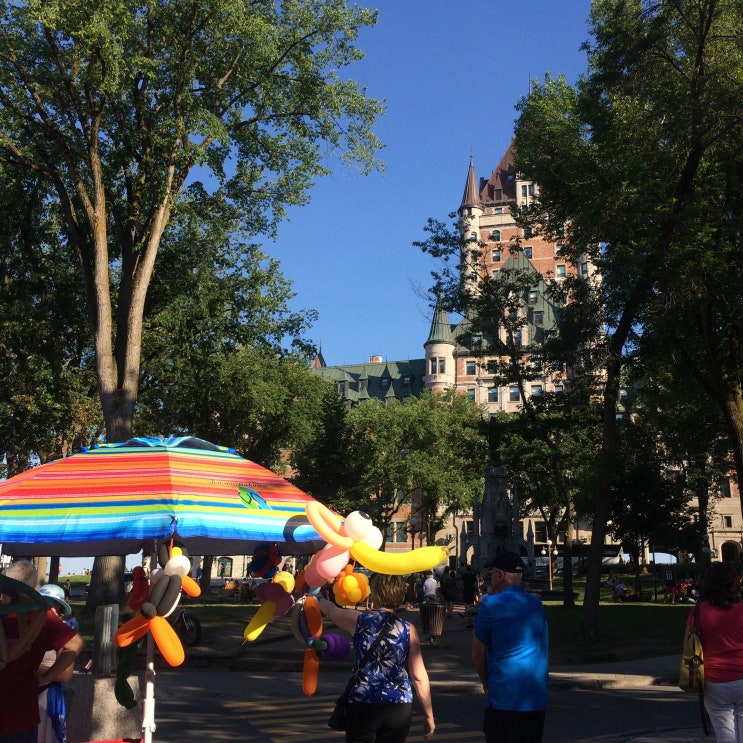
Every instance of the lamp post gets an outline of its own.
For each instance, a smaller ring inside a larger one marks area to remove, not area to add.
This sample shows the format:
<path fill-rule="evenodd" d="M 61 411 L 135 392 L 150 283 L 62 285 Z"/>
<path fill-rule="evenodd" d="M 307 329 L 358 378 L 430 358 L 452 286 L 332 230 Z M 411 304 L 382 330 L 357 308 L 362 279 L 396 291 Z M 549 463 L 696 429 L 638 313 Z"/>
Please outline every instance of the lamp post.
<path fill-rule="evenodd" d="M 552 540 L 547 538 L 547 545 L 548 567 L 549 586 L 549 590 L 552 591 L 553 589 L 552 560 Z"/>

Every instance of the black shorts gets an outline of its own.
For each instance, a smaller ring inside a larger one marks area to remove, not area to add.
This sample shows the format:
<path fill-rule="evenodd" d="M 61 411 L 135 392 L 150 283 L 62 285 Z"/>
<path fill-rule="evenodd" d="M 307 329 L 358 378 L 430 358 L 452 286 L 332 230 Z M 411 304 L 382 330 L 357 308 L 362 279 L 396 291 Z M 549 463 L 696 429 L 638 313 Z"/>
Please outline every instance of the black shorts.
<path fill-rule="evenodd" d="M 486 708 L 483 727 L 486 743 L 541 743 L 543 736 L 545 720 L 545 710 L 526 712 Z"/>

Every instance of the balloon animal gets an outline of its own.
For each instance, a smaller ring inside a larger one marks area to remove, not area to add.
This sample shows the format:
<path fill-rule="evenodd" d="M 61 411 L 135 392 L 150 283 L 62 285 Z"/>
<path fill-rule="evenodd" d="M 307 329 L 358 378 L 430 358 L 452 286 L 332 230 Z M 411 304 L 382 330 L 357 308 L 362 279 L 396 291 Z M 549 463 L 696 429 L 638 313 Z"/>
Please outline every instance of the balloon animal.
<path fill-rule="evenodd" d="M 311 501 L 306 504 L 306 516 L 317 532 L 328 544 L 315 555 L 317 562 L 316 570 L 321 577 L 326 573 L 331 573 L 343 558 L 346 564 L 350 556 L 364 567 L 375 572 L 391 575 L 403 575 L 428 570 L 448 559 L 448 550 L 442 546 L 430 546 L 418 548 L 404 553 L 387 553 L 379 550 L 384 538 L 378 528 L 373 526 L 370 517 L 359 510 L 351 513 L 344 519 L 317 501 Z M 337 570 L 330 576 L 323 576 L 329 579 L 336 576 L 341 570 Z"/>

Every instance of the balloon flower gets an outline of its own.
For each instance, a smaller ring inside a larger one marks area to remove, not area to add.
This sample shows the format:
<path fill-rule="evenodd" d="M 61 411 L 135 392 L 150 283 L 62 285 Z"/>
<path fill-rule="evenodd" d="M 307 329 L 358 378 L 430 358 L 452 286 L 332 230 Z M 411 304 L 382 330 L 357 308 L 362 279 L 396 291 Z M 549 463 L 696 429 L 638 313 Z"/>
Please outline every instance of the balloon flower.
<path fill-rule="evenodd" d="M 314 557 L 319 561 L 317 569 L 321 576 L 324 572 L 330 572 L 338 565 L 334 560 L 344 553 L 347 563 L 349 556 L 371 571 L 391 575 L 403 575 L 428 570 L 448 559 L 448 550 L 442 546 L 430 546 L 418 548 L 405 553 L 387 553 L 379 550 L 383 542 L 383 537 L 379 529 L 373 525 L 369 516 L 361 511 L 354 511 L 344 519 L 317 501 L 311 501 L 306 504 L 306 514 L 309 521 L 317 532 L 327 543 Z M 327 571 L 322 568 L 326 561 L 330 564 Z M 340 571 L 340 567 L 330 578 L 335 577 Z"/>
<path fill-rule="evenodd" d="M 191 563 L 180 547 L 173 547 L 169 558 L 163 568 L 152 571 L 148 591 L 144 595 L 141 574 L 136 578 L 138 595 L 136 601 L 141 603 L 135 616 L 120 626 L 114 636 L 114 643 L 121 648 L 125 648 L 135 643 L 150 631 L 164 659 L 172 666 L 181 665 L 185 659 L 185 653 L 181 642 L 175 631 L 166 619 L 176 608 L 180 600 L 182 589 L 192 596 L 200 596 L 200 587 L 188 574 L 191 568 Z"/>
<path fill-rule="evenodd" d="M 348 564 L 338 576 L 333 586 L 333 591 L 336 602 L 340 605 L 354 606 L 357 604 L 366 600 L 370 594 L 368 578 L 365 574 L 353 572 L 353 564 Z"/>
<path fill-rule="evenodd" d="M 254 641 L 263 631 L 270 620 L 275 616 L 282 616 L 289 612 L 294 604 L 293 592 L 295 584 L 294 576 L 286 571 L 280 571 L 274 577 L 272 581 L 260 584 L 256 590 L 256 596 L 262 602 L 260 607 L 244 630 L 244 638 L 250 642 Z"/>

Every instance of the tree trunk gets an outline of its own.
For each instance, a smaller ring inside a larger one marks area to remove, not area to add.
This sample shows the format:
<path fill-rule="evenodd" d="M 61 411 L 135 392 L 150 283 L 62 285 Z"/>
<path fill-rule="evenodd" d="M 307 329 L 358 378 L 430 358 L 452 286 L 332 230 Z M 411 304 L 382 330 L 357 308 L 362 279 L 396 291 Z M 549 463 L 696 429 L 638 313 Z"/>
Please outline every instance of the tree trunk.
<path fill-rule="evenodd" d="M 214 556 L 208 555 L 210 556 L 203 556 L 202 561 L 202 573 L 199 584 L 202 590 L 202 593 L 207 595 L 212 593 L 211 584 L 211 578 L 213 567 Z"/>
<path fill-rule="evenodd" d="M 124 593 L 123 576 L 125 568 L 125 558 L 121 556 L 98 556 L 94 560 L 89 591 L 84 610 L 86 612 L 94 611 L 97 606 L 122 603 L 125 597 Z"/>

